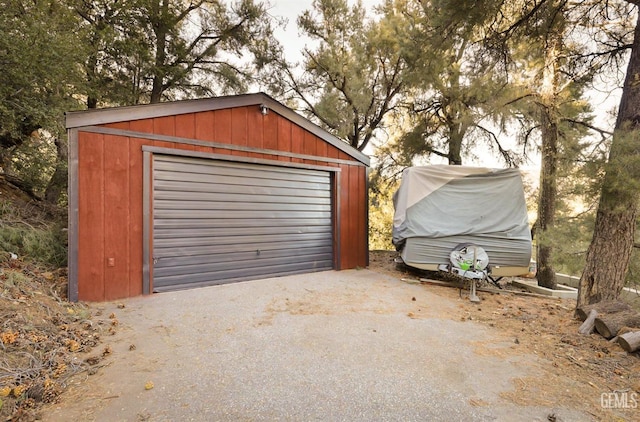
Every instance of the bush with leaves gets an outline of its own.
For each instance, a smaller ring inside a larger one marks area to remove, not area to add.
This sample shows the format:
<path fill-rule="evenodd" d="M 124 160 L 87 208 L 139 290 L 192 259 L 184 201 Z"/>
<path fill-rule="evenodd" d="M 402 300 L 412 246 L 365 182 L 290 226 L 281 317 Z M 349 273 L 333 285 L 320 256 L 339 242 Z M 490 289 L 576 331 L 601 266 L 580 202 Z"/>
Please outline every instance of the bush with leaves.
<path fill-rule="evenodd" d="M 392 230 L 394 211 L 392 196 L 399 186 L 398 182 L 392 179 L 386 179 L 382 177 L 376 172 L 372 174 L 370 182 L 369 207 L 369 248 L 372 250 L 394 250 L 395 248 L 392 243 Z"/>
<path fill-rule="evenodd" d="M 26 211 L 14 203 L 7 201 L 0 201 L 0 242 L 1 260 L 9 259 L 11 253 L 51 268 L 59 268 L 67 265 L 67 234 L 61 218 L 54 218 L 42 211 L 34 208 Z M 28 213 L 32 214 L 28 218 L 23 215 Z"/>

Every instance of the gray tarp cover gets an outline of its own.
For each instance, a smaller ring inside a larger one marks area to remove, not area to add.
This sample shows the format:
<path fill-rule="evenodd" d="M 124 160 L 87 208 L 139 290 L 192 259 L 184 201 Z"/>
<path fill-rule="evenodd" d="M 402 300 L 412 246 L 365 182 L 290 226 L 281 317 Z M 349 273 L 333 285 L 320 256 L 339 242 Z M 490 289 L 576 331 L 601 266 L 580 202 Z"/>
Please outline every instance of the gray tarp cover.
<path fill-rule="evenodd" d="M 403 173 L 401 184 L 394 197 L 395 212 L 393 224 L 393 242 L 406 264 L 448 264 L 450 251 L 461 243 L 473 243 L 483 248 L 488 253 L 490 266 L 506 266 L 525 267 L 529 265 L 531 257 L 531 239 L 521 174 L 518 169 L 494 169 L 463 166 L 434 165 L 408 168 Z"/>

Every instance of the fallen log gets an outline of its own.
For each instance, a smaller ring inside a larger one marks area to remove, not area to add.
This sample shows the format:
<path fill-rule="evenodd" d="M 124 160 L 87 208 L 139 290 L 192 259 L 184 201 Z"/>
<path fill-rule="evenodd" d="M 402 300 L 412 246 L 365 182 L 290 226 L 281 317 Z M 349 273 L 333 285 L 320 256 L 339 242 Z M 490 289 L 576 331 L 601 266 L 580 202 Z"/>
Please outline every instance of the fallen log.
<path fill-rule="evenodd" d="M 636 328 L 630 327 L 624 326 L 626 327 L 623 327 L 619 330 L 618 331 L 617 336 L 620 336 L 627 333 L 631 332 L 640 331 L 640 328 Z"/>
<path fill-rule="evenodd" d="M 618 342 L 623 349 L 629 353 L 634 352 L 640 350 L 640 331 L 633 331 L 635 332 L 630 332 L 620 335 L 618 339 Z"/>
<path fill-rule="evenodd" d="M 624 327 L 640 328 L 640 314 L 634 311 L 626 311 L 610 314 L 600 315 L 595 320 L 595 327 L 598 333 L 607 339 L 609 339 L 617 335 L 619 330 Z"/>
<path fill-rule="evenodd" d="M 594 309 L 600 314 L 612 314 L 624 311 L 628 311 L 631 310 L 630 305 L 624 302 L 615 300 L 613 301 L 604 301 L 589 305 L 585 305 L 576 309 L 576 316 L 582 321 L 586 320 L 591 310 Z"/>
<path fill-rule="evenodd" d="M 598 315 L 598 312 L 594 309 L 592 309 L 589 314 L 589 315 L 585 320 L 581 326 L 579 328 L 579 333 L 583 335 L 588 335 L 592 333 L 595 329 L 595 320 Z"/>
<path fill-rule="evenodd" d="M 625 327 L 627 326 L 623 327 L 619 330 L 617 335 L 609 340 L 609 343 L 618 343 L 619 338 L 624 334 L 631 333 L 631 332 L 640 331 L 640 329 L 638 328 Z"/>

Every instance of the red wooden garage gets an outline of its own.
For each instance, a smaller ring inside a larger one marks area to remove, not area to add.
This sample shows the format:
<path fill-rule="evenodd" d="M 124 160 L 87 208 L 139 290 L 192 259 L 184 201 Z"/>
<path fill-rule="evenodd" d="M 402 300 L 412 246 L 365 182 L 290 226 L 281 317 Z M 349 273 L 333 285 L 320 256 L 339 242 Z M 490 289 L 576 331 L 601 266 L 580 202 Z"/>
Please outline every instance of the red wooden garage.
<path fill-rule="evenodd" d="M 69 141 L 69 300 L 102 301 L 158 292 L 315 271 L 349 269 L 368 265 L 367 223 L 367 183 L 368 157 L 265 94 L 264 93 L 67 113 L 66 119 Z"/>

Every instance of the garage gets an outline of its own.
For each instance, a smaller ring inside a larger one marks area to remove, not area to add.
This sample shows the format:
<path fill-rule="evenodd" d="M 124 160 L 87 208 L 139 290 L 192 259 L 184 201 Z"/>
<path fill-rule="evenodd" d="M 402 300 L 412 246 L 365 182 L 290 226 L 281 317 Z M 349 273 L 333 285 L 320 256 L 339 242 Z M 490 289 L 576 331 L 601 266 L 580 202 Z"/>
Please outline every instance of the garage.
<path fill-rule="evenodd" d="M 167 291 L 319 271 L 351 269 L 368 266 L 367 179 L 369 160 L 367 156 L 264 93 L 240 95 L 66 113 L 66 123 L 69 145 L 69 300 L 103 301 Z"/>
<path fill-rule="evenodd" d="M 156 155 L 153 162 L 153 275 L 155 292 L 190 287 L 225 283 L 314 271 L 333 269 L 333 239 L 331 177 L 330 172 L 182 157 Z"/>

